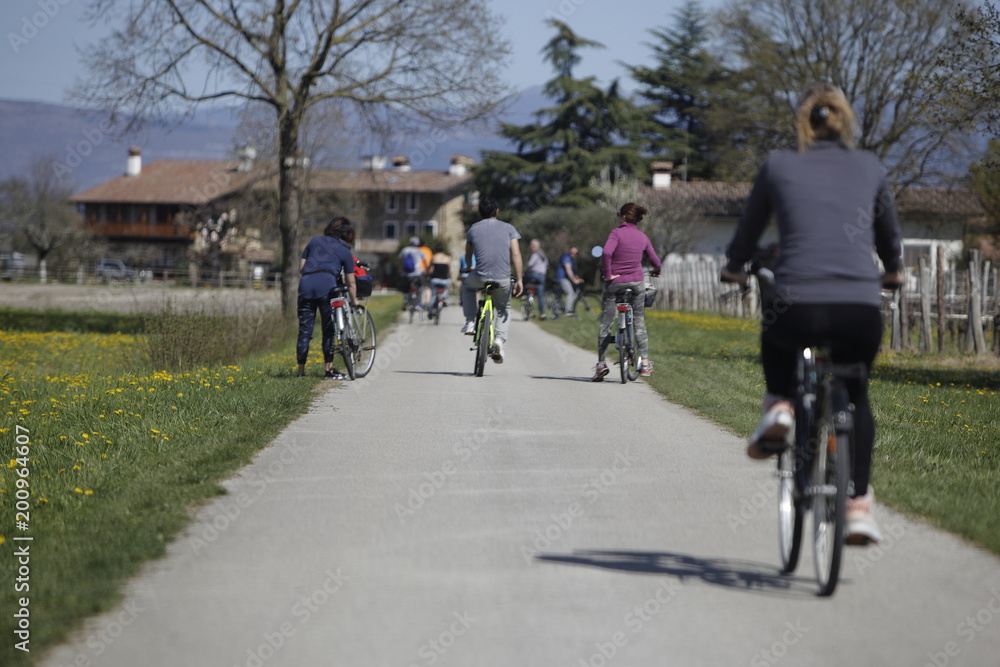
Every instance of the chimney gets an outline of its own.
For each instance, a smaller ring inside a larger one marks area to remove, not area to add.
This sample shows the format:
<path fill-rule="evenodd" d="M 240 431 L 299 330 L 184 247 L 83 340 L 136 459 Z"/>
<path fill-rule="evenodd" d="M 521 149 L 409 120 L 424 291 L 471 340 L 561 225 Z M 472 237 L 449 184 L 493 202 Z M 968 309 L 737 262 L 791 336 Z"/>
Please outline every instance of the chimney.
<path fill-rule="evenodd" d="M 671 186 L 673 163 L 669 161 L 651 162 L 651 168 L 653 172 L 652 185 L 654 189 L 665 189 Z"/>
<path fill-rule="evenodd" d="M 451 156 L 451 161 L 448 173 L 454 176 L 465 176 L 469 168 L 475 164 L 475 160 L 473 158 L 459 154 Z"/>
<path fill-rule="evenodd" d="M 243 145 L 237 152 L 238 162 L 237 171 L 245 173 L 252 171 L 257 152 L 255 147 L 248 145 Z"/>
<path fill-rule="evenodd" d="M 385 156 L 377 155 L 372 155 L 363 157 L 365 167 L 371 171 L 381 171 L 385 170 L 387 160 Z"/>
<path fill-rule="evenodd" d="M 131 147 L 128 152 L 128 155 L 126 169 L 126 175 L 130 177 L 136 177 L 140 175 L 141 171 L 141 149 L 138 147 Z"/>
<path fill-rule="evenodd" d="M 400 155 L 392 158 L 393 169 L 396 171 L 405 172 L 411 171 L 411 167 L 410 162 L 408 157 Z"/>

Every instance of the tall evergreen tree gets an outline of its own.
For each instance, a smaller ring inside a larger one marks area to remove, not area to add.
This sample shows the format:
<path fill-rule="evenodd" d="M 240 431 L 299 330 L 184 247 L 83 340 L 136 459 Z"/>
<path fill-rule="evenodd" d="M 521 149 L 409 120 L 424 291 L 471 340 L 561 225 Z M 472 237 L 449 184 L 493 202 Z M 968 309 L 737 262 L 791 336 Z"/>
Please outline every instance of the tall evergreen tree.
<path fill-rule="evenodd" d="M 573 69 L 581 61 L 578 52 L 581 48 L 602 48 L 601 44 L 579 37 L 563 22 L 551 18 L 547 24 L 556 30 L 556 35 L 543 49 L 544 59 L 553 66 L 556 76 L 545 85 L 543 93 L 553 101 L 553 106 L 535 112 L 536 122 L 521 126 L 503 123 L 499 134 L 517 145 L 516 152 L 486 151 L 476 173 L 477 186 L 482 193 L 495 197 L 506 210 L 531 211 L 546 205 L 567 206 L 584 206 L 593 202 L 595 196 L 589 187 L 590 180 L 604 170 L 614 174 L 626 174 L 644 178 L 648 176 L 648 165 L 639 152 L 639 138 L 646 122 L 634 104 L 620 93 L 616 80 L 605 91 L 596 85 L 594 77 L 574 78 Z"/>
<path fill-rule="evenodd" d="M 707 115 L 714 102 L 729 84 L 730 75 L 719 59 L 708 50 L 710 35 L 706 16 L 698 2 L 690 1 L 675 15 L 675 26 L 669 29 L 663 28 L 652 29 L 648 32 L 658 40 L 651 45 L 655 61 L 655 66 L 626 66 L 632 78 L 640 84 L 640 94 L 650 102 L 648 110 L 655 123 L 646 146 L 651 152 L 672 160 L 679 165 L 681 178 L 714 178 L 720 139 L 710 131 Z"/>

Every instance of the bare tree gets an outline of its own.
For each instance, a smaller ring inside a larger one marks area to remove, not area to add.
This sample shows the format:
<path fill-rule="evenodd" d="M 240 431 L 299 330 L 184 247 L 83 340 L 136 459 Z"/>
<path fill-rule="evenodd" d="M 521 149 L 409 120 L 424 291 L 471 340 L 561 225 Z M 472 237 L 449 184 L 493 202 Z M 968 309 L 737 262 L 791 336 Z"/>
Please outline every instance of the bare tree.
<path fill-rule="evenodd" d="M 231 0 L 91 0 L 89 17 L 92 21 L 122 25 L 107 38 L 83 52 L 90 78 L 76 87 L 73 94 L 94 107 L 111 110 L 126 132 L 134 130 L 142 121 L 224 99 L 264 104 L 273 110 L 272 125 L 276 137 L 283 308 L 289 317 L 294 311 L 299 239 L 299 189 L 303 119 L 310 108 L 333 98 L 355 104 L 368 119 L 390 116 L 411 121 L 454 126 L 487 117 L 508 91 L 499 78 L 500 65 L 508 52 L 507 42 L 499 36 L 500 19 L 489 12 L 487 0 L 254 0 L 238 3 Z"/>
<path fill-rule="evenodd" d="M 858 147 L 874 152 L 884 162 L 898 188 L 957 175 L 948 160 L 966 150 L 965 135 L 970 128 L 964 120 L 955 116 L 943 120 L 934 111 L 947 101 L 947 91 L 935 84 L 934 75 L 941 70 L 940 54 L 956 35 L 951 13 L 955 7 L 968 7 L 967 0 L 946 3 L 936 0 L 734 0 L 720 13 L 721 43 L 729 45 L 758 91 L 766 91 L 775 105 L 793 109 L 801 90 L 815 81 L 828 80 L 842 88 L 858 114 Z"/>
<path fill-rule="evenodd" d="M 67 201 L 72 192 L 71 187 L 63 186 L 49 166 L 56 161 L 55 156 L 47 156 L 33 161 L 28 178 L 12 177 L 0 183 L 0 217 L 6 220 L 16 232 L 37 254 L 39 265 L 39 276 L 42 283 L 47 281 L 47 257 L 51 252 L 80 238 L 79 217 Z"/>

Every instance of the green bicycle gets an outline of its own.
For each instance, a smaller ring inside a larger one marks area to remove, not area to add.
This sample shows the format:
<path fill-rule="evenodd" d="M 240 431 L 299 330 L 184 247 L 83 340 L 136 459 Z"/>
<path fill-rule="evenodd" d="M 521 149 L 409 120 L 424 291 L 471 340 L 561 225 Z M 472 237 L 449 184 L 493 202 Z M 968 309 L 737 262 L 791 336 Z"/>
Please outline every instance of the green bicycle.
<path fill-rule="evenodd" d="M 480 300 L 475 322 L 473 345 L 470 349 L 476 352 L 474 370 L 475 377 L 483 377 L 486 360 L 495 343 L 495 325 L 496 311 L 493 304 L 493 290 L 500 288 L 501 284 L 494 281 L 487 281 L 482 288 L 483 296 Z"/>

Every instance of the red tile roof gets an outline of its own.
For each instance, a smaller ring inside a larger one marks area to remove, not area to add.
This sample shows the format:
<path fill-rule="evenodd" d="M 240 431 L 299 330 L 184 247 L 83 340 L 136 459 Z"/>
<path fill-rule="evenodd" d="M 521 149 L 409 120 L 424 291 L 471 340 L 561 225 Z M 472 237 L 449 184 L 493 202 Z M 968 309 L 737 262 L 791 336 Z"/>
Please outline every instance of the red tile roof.
<path fill-rule="evenodd" d="M 267 175 L 263 171 L 240 172 L 236 170 L 237 161 L 190 160 L 159 160 L 143 166 L 139 175 L 132 177 L 123 175 L 80 193 L 70 198 L 71 203 L 114 203 L 204 205 L 230 194 Z"/>
<path fill-rule="evenodd" d="M 474 179 L 471 173 L 460 176 L 452 175 L 444 171 L 418 171 L 370 170 L 358 169 L 356 170 L 315 170 L 310 173 L 308 186 L 311 191 L 331 190 L 336 191 L 446 193 L 467 188 L 473 185 Z"/>
<path fill-rule="evenodd" d="M 751 183 L 695 182 L 681 182 L 674 180 L 669 188 L 646 189 L 653 197 L 680 198 L 691 206 L 702 216 L 713 217 L 738 217 L 742 215 L 744 205 L 751 188 Z M 908 188 L 897 197 L 897 209 L 902 214 L 955 215 L 974 217 L 983 216 L 984 210 L 978 198 L 973 191 L 965 189 L 925 188 Z"/>

